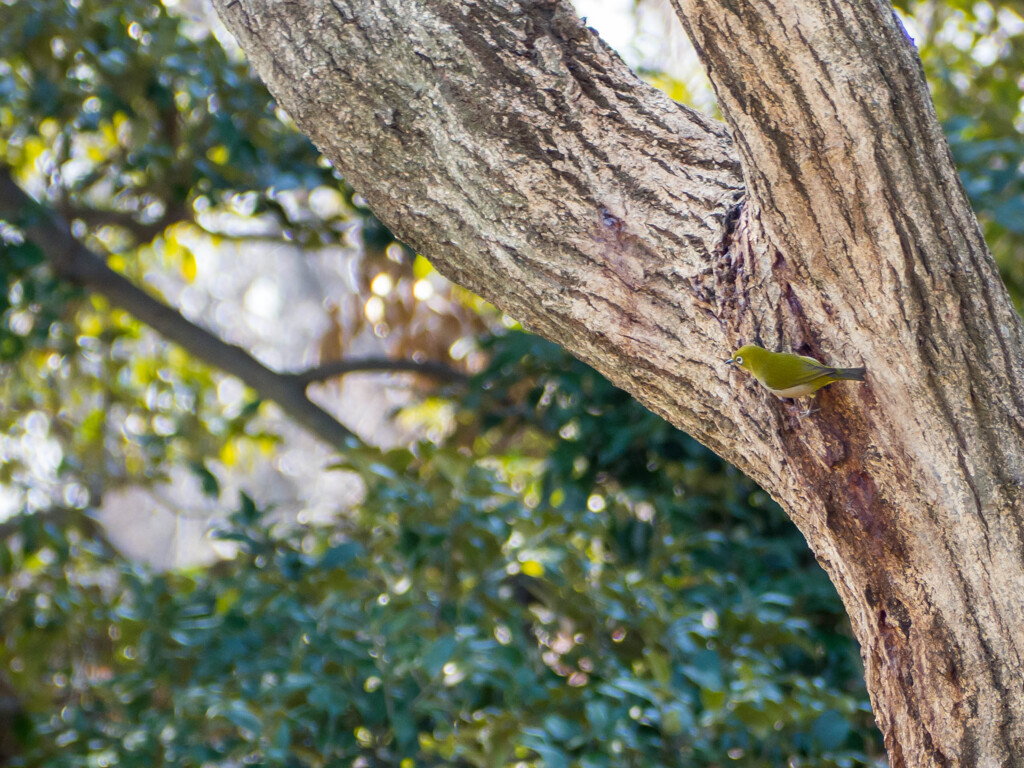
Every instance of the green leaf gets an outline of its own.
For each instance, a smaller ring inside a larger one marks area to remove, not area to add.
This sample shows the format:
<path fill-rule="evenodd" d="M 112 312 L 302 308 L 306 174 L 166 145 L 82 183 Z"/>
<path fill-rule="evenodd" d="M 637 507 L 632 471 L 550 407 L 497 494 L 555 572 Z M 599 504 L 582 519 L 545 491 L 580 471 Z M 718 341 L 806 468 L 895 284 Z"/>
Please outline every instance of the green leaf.
<path fill-rule="evenodd" d="M 204 495 L 215 498 L 219 496 L 220 492 L 220 485 L 215 475 L 207 468 L 203 462 L 193 462 L 190 466 L 191 470 L 200 482 L 202 491 Z"/>
<path fill-rule="evenodd" d="M 445 636 L 440 638 L 434 642 L 423 658 L 422 664 L 424 668 L 431 677 L 436 676 L 450 659 L 457 645 L 456 638 L 449 636 Z"/>
<path fill-rule="evenodd" d="M 258 736 L 262 731 L 262 720 L 254 714 L 246 703 L 241 701 L 236 700 L 229 703 L 222 713 L 224 717 L 238 727 Z"/>
<path fill-rule="evenodd" d="M 363 546 L 357 542 L 351 541 L 347 541 L 332 547 L 325 551 L 318 562 L 317 567 L 328 570 L 333 569 L 342 568 L 346 566 L 355 559 L 363 554 Z"/>
<path fill-rule="evenodd" d="M 823 750 L 831 751 L 840 748 L 850 734 L 850 725 L 846 718 L 838 711 L 829 709 L 816 719 L 811 729 L 811 736 Z"/>

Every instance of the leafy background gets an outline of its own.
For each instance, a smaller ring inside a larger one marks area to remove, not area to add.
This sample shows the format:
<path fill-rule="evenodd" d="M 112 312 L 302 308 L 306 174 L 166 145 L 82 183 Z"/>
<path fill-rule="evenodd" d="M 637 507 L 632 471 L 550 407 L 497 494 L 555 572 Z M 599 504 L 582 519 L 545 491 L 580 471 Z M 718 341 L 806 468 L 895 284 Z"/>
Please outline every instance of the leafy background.
<path fill-rule="evenodd" d="M 55 279 L 39 251 L 0 224 L 0 505 L 6 518 L 0 525 L 0 760 L 12 766 L 651 766 L 883 766 L 854 640 L 835 592 L 783 511 L 746 478 L 559 350 L 445 280 L 392 236 L 278 110 L 205 6 L 175 2 L 0 1 L 0 157 L 23 187 L 70 221 L 76 234 L 118 270 L 278 368 L 376 351 L 394 358 L 442 362 L 470 376 L 467 384 L 443 386 L 423 375 L 320 387 L 318 397 L 344 415 L 376 409 L 380 417 L 357 426 L 366 442 L 338 455 L 316 445 L 235 380 L 188 357 L 103 299 Z M 1008 286 L 1019 304 L 1024 295 L 1024 10 L 1019 3 L 926 2 L 900 7 L 918 46 L 962 177 Z M 161 560 L 164 535 L 143 525 L 130 541 L 108 515 L 116 501 L 136 520 L 153 504 L 212 533 L 196 557 Z M 677 98 L 713 110 L 699 74 L 634 56 L 645 76 Z M 279 292 L 295 274 L 324 288 L 305 304 Z M 637 35 L 665 16 L 663 7 L 636 5 Z"/>

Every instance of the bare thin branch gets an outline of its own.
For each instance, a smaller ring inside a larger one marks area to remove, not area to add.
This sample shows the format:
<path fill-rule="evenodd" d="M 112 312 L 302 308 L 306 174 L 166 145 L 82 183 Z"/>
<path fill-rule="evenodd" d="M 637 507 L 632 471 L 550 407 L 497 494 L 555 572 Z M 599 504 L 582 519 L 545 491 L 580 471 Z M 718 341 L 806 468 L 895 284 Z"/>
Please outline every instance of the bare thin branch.
<path fill-rule="evenodd" d="M 277 403 L 290 417 L 330 445 L 340 449 L 359 441 L 352 432 L 307 397 L 304 386 L 292 376 L 270 370 L 240 347 L 225 342 L 213 334 L 188 320 L 176 310 L 152 296 L 106 265 L 105 261 L 75 239 L 65 221 L 30 197 L 13 181 L 7 169 L 0 167 L 0 217 L 21 226 L 30 240 L 39 246 L 47 260 L 58 275 L 99 293 L 199 359 L 240 379 L 263 397 Z"/>
<path fill-rule="evenodd" d="M 420 374 L 447 382 L 462 384 L 469 382 L 469 376 L 441 362 L 433 361 L 398 360 L 378 357 L 348 359 L 330 362 L 304 371 L 291 374 L 295 381 L 304 386 L 351 373 L 364 372 L 404 372 Z"/>
<path fill-rule="evenodd" d="M 182 204 L 169 207 L 159 219 L 151 222 L 140 222 L 132 212 L 111 210 L 66 204 L 58 208 L 59 215 L 66 220 L 77 219 L 82 221 L 91 228 L 106 226 L 114 226 L 127 231 L 139 242 L 147 242 L 159 235 L 168 227 L 176 223 L 190 218 L 188 207 Z"/>

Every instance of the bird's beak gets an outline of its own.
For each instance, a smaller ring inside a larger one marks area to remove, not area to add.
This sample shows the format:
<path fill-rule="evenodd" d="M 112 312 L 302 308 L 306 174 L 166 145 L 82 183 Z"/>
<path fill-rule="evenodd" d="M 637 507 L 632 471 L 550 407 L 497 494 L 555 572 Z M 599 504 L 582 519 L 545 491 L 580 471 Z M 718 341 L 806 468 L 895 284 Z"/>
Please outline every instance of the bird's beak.
<path fill-rule="evenodd" d="M 727 365 L 729 365 L 734 364 L 734 360 L 731 358 L 728 359 L 723 362 Z"/>

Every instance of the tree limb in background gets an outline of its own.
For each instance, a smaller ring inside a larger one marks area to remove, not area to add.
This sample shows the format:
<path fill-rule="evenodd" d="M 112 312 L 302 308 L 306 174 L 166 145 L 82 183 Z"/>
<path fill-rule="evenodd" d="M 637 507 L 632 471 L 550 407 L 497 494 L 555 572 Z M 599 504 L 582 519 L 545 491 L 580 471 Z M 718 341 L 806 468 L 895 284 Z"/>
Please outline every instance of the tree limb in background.
<path fill-rule="evenodd" d="M 240 379 L 264 398 L 277 403 L 288 416 L 328 444 L 338 449 L 355 444 L 359 439 L 330 414 L 310 400 L 305 391 L 309 383 L 356 371 L 379 370 L 416 372 L 450 381 L 465 380 L 463 375 L 439 363 L 380 359 L 340 361 L 305 372 L 282 373 L 269 369 L 240 347 L 228 343 L 184 317 L 181 313 L 152 296 L 106 265 L 105 261 L 76 240 L 65 221 L 30 197 L 13 181 L 8 170 L 0 167 L 0 218 L 22 227 L 28 239 L 39 247 L 56 275 L 96 292 L 206 363 Z"/>
<path fill-rule="evenodd" d="M 305 371 L 289 374 L 296 382 L 304 386 L 350 373 L 363 372 L 403 372 L 414 373 L 456 384 L 466 384 L 469 380 L 469 376 L 443 363 L 432 361 L 397 360 L 386 358 L 370 357 L 372 358 L 353 358 L 325 363 Z"/>
<path fill-rule="evenodd" d="M 190 210 L 187 206 L 179 205 L 167 209 L 157 220 L 150 222 L 139 221 L 135 214 L 129 212 L 63 204 L 58 209 L 59 215 L 66 220 L 79 219 L 92 230 L 103 226 L 114 226 L 129 232 L 137 243 L 146 243 L 162 233 L 171 225 L 190 218 Z"/>

